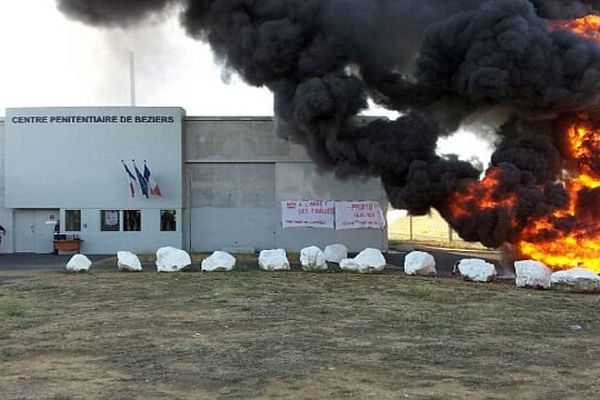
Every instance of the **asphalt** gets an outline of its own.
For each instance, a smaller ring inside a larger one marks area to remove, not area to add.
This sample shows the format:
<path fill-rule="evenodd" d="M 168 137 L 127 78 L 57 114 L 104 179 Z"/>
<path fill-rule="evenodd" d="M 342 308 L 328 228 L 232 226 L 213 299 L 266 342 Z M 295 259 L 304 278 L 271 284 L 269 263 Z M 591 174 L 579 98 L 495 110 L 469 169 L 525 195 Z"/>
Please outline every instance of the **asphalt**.
<path fill-rule="evenodd" d="M 401 246 L 384 254 L 388 265 L 388 271 L 393 272 L 403 272 L 404 257 L 407 253 L 414 250 L 426 251 L 432 254 L 436 260 L 438 275 L 443 276 L 450 276 L 455 262 L 465 258 L 481 258 L 496 265 L 499 273 L 499 277 L 504 276 L 511 277 L 511 271 L 505 271 L 499 261 L 499 254 L 495 251 L 451 249 L 429 246 Z M 72 255 L 36 254 L 20 253 L 18 254 L 0 254 L 0 272 L 5 271 L 63 271 Z M 96 270 L 116 270 L 115 254 L 88 256 L 93 264 L 92 268 Z M 148 272 L 157 271 L 153 263 L 143 265 L 144 271 Z M 0 275 L 0 284 L 3 279 Z"/>
<path fill-rule="evenodd" d="M 25 271 L 46 270 L 62 270 L 72 256 L 71 254 L 67 255 L 44 254 L 22 253 L 16 254 L 0 254 L 0 271 L 17 271 L 21 270 Z M 87 256 L 92 262 L 103 267 L 107 260 L 114 259 L 115 255 L 90 255 L 92 256 Z"/>

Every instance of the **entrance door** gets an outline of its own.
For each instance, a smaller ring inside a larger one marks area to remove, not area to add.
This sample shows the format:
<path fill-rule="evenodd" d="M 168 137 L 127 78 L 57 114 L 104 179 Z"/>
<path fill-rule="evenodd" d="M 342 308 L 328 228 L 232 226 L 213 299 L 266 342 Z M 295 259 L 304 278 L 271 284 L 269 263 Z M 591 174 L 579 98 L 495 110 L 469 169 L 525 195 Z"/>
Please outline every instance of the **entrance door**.
<path fill-rule="evenodd" d="M 15 252 L 29 252 L 33 253 L 35 248 L 35 210 L 17 210 L 15 213 Z"/>
<path fill-rule="evenodd" d="M 15 210 L 15 252 L 50 253 L 53 251 L 53 236 L 55 224 L 58 220 L 59 210 Z"/>

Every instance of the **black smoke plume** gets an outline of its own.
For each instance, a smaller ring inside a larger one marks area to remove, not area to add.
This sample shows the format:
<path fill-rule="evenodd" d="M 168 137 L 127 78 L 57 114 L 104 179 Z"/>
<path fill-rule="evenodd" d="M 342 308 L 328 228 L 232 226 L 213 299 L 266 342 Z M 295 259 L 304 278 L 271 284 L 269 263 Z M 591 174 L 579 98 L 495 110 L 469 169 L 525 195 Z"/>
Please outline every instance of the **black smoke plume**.
<path fill-rule="evenodd" d="M 519 231 L 533 218 L 548 215 L 568 201 L 564 187 L 557 183 L 566 166 L 568 155 L 561 135 L 564 121 L 595 114 L 600 104 L 600 46 L 595 42 L 562 29 L 550 29 L 550 21 L 574 18 L 600 11 L 600 1 L 538 0 L 433 0 L 425 1 L 401 0 L 58 0 L 58 7 L 69 16 L 96 25 L 125 26 L 178 5 L 182 25 L 191 37 L 208 42 L 223 65 L 254 86 L 267 86 L 274 94 L 278 134 L 305 145 L 313 159 L 324 169 L 332 170 L 339 176 L 380 176 L 392 206 L 420 216 L 435 207 L 464 238 L 495 247 L 518 239 Z M 467 118 L 475 113 L 499 107 L 510 111 L 511 118 L 499 129 L 500 141 L 490 163 L 490 170 L 501 181 L 493 195 L 495 199 L 516 198 L 514 206 L 480 209 L 472 203 L 468 216 L 453 214 L 450 200 L 476 185 L 481 171 L 455 157 L 435 154 L 437 139 L 454 131 Z M 366 107 L 368 98 L 403 115 L 395 121 L 381 120 L 363 124 L 355 117 Z M 585 198 L 596 199 L 598 194 L 591 192 Z"/>

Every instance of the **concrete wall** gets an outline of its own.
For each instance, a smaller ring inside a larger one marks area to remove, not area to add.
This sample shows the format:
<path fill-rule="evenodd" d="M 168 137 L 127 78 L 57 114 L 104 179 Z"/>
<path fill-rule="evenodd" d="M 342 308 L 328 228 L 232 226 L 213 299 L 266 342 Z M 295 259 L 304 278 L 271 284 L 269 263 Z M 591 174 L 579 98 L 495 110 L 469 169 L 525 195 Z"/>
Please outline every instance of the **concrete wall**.
<path fill-rule="evenodd" d="M 140 207 L 163 208 L 180 208 L 182 195 L 181 167 L 182 127 L 182 108 L 103 107 L 99 108 L 40 108 L 8 109 L 6 120 L 6 206 L 14 208 L 108 208 L 113 207 L 135 209 Z M 127 176 L 120 160 L 127 160 L 131 169 L 131 159 L 136 159 L 139 169 L 143 169 L 143 160 L 147 160 L 154 176 L 163 190 L 163 196 L 146 199 L 139 195 L 132 198 L 128 191 Z M 20 118 L 35 116 L 44 117 L 58 116 L 116 116 L 120 119 L 128 117 L 169 116 L 175 120 L 171 123 L 14 123 Z"/>
<path fill-rule="evenodd" d="M 28 108 L 7 110 L 5 148 L 6 180 L 1 187 L 6 189 L 5 206 L 14 209 L 60 209 L 61 232 L 64 232 L 65 209 L 81 209 L 81 231 L 75 232 L 83 239 L 82 252 L 93 254 L 111 253 L 123 249 L 139 252 L 154 252 L 159 247 L 166 245 L 182 247 L 182 225 L 180 221 L 176 232 L 160 232 L 160 209 L 176 210 L 178 218 L 181 222 L 183 205 L 182 154 L 182 124 L 183 112 L 182 108 L 117 107 L 85 108 Z M 143 171 L 143 161 L 147 160 L 153 176 L 160 186 L 163 196 L 143 197 L 137 184 L 135 198 L 130 195 L 127 175 L 121 161 L 125 159 L 134 175 L 131 159 L 136 159 L 138 168 Z M 113 231 L 100 231 L 100 212 L 102 210 L 141 210 L 141 232 Z M 90 116 L 116 118 L 116 122 L 89 122 L 58 120 L 53 117 L 72 118 Z"/>
<path fill-rule="evenodd" d="M 13 251 L 13 218 L 12 209 L 5 208 L 5 192 L 6 194 L 5 185 L 5 151 L 2 150 L 6 148 L 6 140 L 4 119 L 0 119 L 0 149 L 2 149 L 0 152 L 0 224 L 7 230 L 7 234 L 2 238 L 2 242 L 0 245 L 0 253 L 12 253 Z"/>
<path fill-rule="evenodd" d="M 303 148 L 288 141 L 276 137 L 274 130 L 274 123 L 272 118 L 266 117 L 231 117 L 215 118 L 187 117 L 186 122 L 186 163 L 196 162 L 257 161 L 262 163 L 266 162 L 289 161 L 310 161 Z"/>
<path fill-rule="evenodd" d="M 197 251 L 206 251 L 220 249 L 254 250 L 256 248 L 271 248 L 275 245 L 274 228 L 278 220 L 275 199 L 275 164 L 271 163 L 196 163 L 188 166 L 191 213 L 191 224 L 190 228 L 192 240 L 190 248 Z"/>
<path fill-rule="evenodd" d="M 186 150 L 187 200 L 190 205 L 190 248 L 195 251 L 207 251 L 222 249 L 258 250 L 279 247 L 294 251 L 313 244 L 324 246 L 331 243 L 343 243 L 352 251 L 359 251 L 369 246 L 387 250 L 387 230 L 362 229 L 337 231 L 332 229 L 302 228 L 281 228 L 281 200 L 321 199 L 326 200 L 378 200 L 384 210 L 387 203 L 379 180 L 337 180 L 331 173 L 319 174 L 303 148 L 286 140 L 275 137 L 273 118 L 187 118 L 185 134 Z"/>
<path fill-rule="evenodd" d="M 278 204 L 283 200 L 306 199 L 317 199 L 341 201 L 346 200 L 367 200 L 378 201 L 385 212 L 387 202 L 380 181 L 375 179 L 365 180 L 352 179 L 344 181 L 337 180 L 332 173 L 319 173 L 315 165 L 311 163 L 282 163 L 277 163 L 276 176 L 276 197 Z M 282 228 L 281 224 L 277 224 L 276 235 L 276 247 L 297 250 L 316 243 L 341 243 L 346 245 L 350 251 L 356 252 L 368 247 L 387 249 L 387 229 L 378 230 L 374 229 L 363 229 L 337 230 L 313 228 Z"/>
<path fill-rule="evenodd" d="M 319 173 L 302 147 L 275 136 L 273 118 L 212 118 L 186 117 L 182 125 L 166 128 L 160 124 L 140 124 L 130 123 L 103 125 L 20 123 L 16 120 L 0 126 L 0 143 L 5 151 L 0 151 L 0 220 L 9 231 L 0 251 L 14 252 L 13 228 L 15 211 L 24 210 L 58 209 L 63 233 L 66 209 L 81 209 L 82 232 L 76 232 L 83 239 L 82 252 L 90 254 L 114 253 L 120 249 L 149 254 L 165 244 L 195 251 L 209 251 L 218 249 L 251 251 L 279 247 L 295 252 L 312 243 L 323 247 L 331 243 L 343 243 L 353 252 L 369 247 L 387 249 L 387 230 L 365 229 L 345 230 L 281 227 L 281 200 L 376 200 L 385 211 L 386 200 L 379 180 L 338 180 L 329 173 Z M 101 108 L 12 109 L 6 117 L 64 115 L 149 115 L 156 114 L 182 116 L 181 108 Z M 163 191 L 163 198 L 142 198 L 139 194 L 134 198 L 129 197 L 127 177 L 120 159 L 142 161 L 146 159 Z M 142 232 L 107 232 L 99 230 L 101 209 L 110 210 L 142 210 Z M 160 232 L 160 209 L 175 209 L 177 213 L 177 232 Z M 5 125 L 10 127 L 10 136 L 5 133 Z"/>

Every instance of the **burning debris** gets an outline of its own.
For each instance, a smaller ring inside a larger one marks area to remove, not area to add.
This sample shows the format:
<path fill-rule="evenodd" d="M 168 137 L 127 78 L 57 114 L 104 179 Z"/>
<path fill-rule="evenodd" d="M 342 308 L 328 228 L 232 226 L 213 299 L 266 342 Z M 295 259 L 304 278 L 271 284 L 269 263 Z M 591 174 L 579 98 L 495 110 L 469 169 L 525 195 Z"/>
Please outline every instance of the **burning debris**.
<path fill-rule="evenodd" d="M 209 42 L 221 63 L 251 85 L 268 87 L 274 92 L 278 134 L 305 145 L 316 163 L 343 178 L 355 175 L 380 177 L 393 207 L 421 216 L 435 207 L 464 239 L 499 248 L 504 243 L 512 243 L 523 257 L 537 259 L 557 270 L 581 265 L 600 273 L 600 218 L 596 210 L 600 195 L 600 140 L 596 134 L 600 128 L 600 16 L 600 3 L 594 0 L 476 0 L 415 2 L 411 0 L 183 0 L 126 1 L 58 0 L 59 8 L 69 16 L 95 25 L 122 26 L 177 8 L 183 26 L 191 37 Z M 485 175 L 467 162 L 435 153 L 438 137 L 451 134 L 463 121 L 496 109 L 507 111 L 510 117 L 497 131 L 500 139 Z M 364 125 L 355 116 L 366 107 L 368 98 L 403 115 L 395 121 L 379 120 Z"/>

